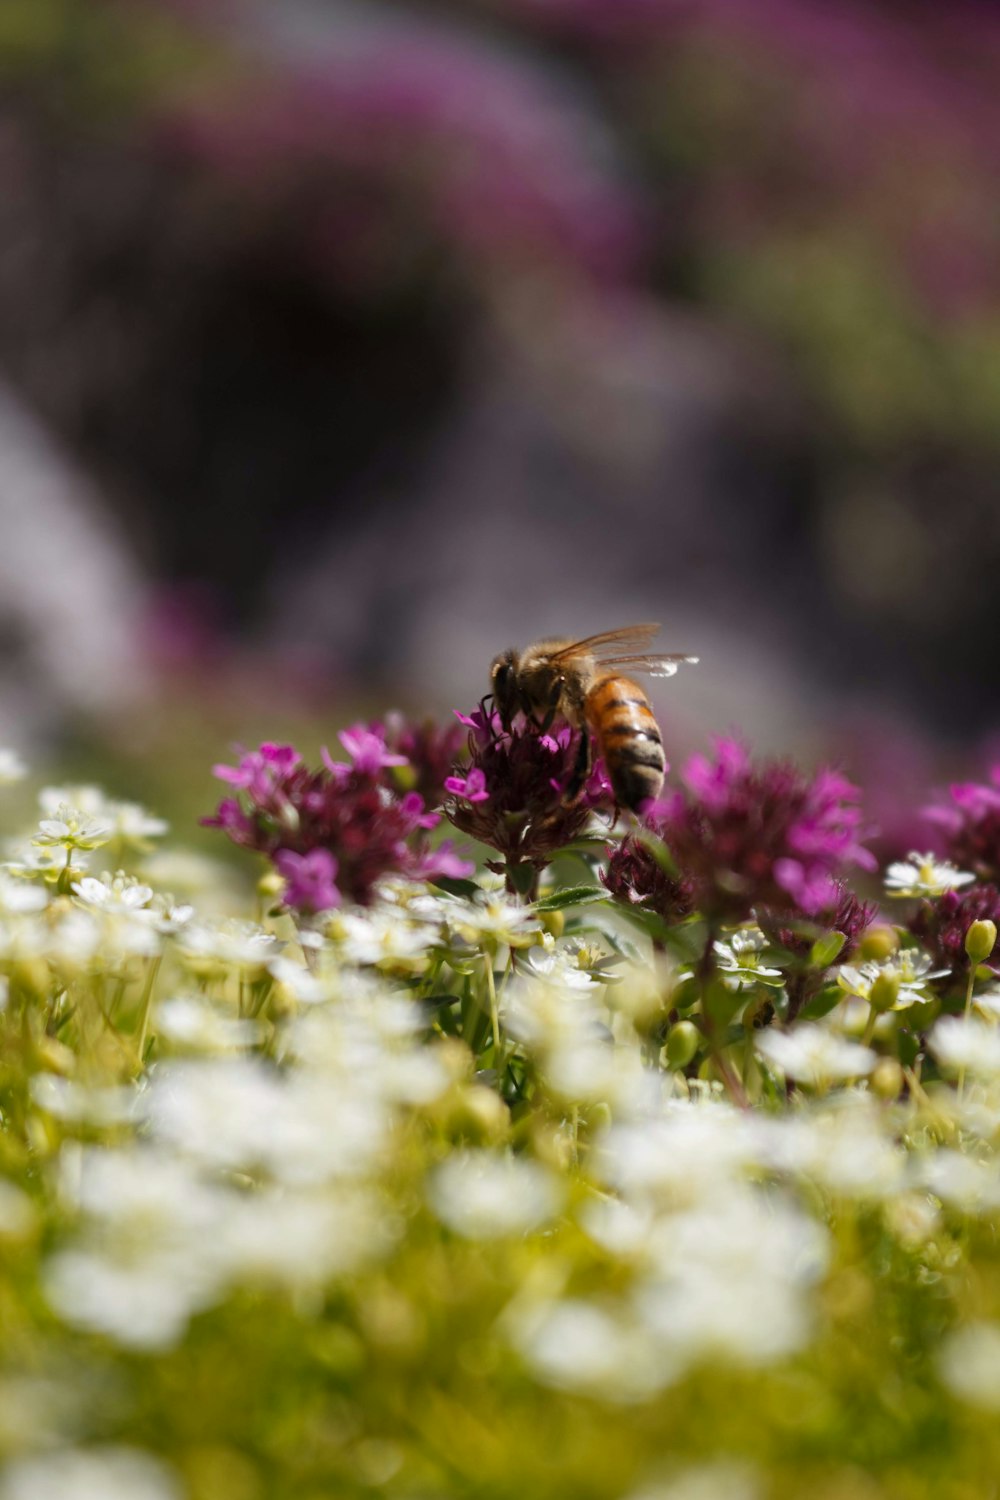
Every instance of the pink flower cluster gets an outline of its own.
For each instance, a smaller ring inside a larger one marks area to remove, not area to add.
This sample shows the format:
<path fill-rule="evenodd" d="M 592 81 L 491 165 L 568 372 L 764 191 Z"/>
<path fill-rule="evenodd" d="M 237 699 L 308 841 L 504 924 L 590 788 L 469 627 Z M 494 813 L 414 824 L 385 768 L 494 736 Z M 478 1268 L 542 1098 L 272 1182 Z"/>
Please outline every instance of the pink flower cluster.
<path fill-rule="evenodd" d="M 970 782 L 953 784 L 950 788 L 949 801 L 933 805 L 926 809 L 924 816 L 941 830 L 949 857 L 963 870 L 971 872 L 981 879 L 1000 882 L 1000 763 L 990 770 L 990 785 Z"/>
<path fill-rule="evenodd" d="M 323 768 L 311 769 L 292 746 L 267 743 L 242 755 L 237 766 L 217 765 L 213 773 L 235 789 L 236 795 L 225 798 L 205 825 L 221 828 L 235 843 L 267 855 L 286 882 L 284 899 L 287 906 L 307 914 L 332 908 L 345 899 L 367 905 L 379 878 L 393 874 L 418 879 L 467 875 L 474 868 L 455 854 L 448 842 L 432 848 L 427 834 L 441 819 L 418 790 L 398 791 L 393 776 L 410 767 L 406 756 L 388 747 L 382 725 L 358 725 L 339 736 L 351 760 L 338 763 L 323 749 Z M 423 743 L 430 746 L 433 736 L 425 726 Z"/>
<path fill-rule="evenodd" d="M 580 732 L 561 722 L 544 734 L 518 714 L 509 733 L 504 731 L 498 713 L 481 707 L 470 715 L 455 715 L 469 729 L 469 766 L 446 780 L 445 814 L 457 828 L 500 852 L 509 865 L 529 864 L 541 870 L 561 848 L 583 833 L 593 811 L 613 808 L 613 793 L 601 762 L 595 762 L 578 795 L 569 798 L 580 748 Z"/>
<path fill-rule="evenodd" d="M 849 865 L 872 870 L 876 862 L 860 842 L 862 831 L 858 789 L 832 769 L 822 769 L 810 778 L 789 762 L 776 760 L 753 763 L 744 745 L 722 737 L 715 742 L 715 757 L 694 755 L 681 773 L 684 787 L 655 804 L 646 814 L 647 827 L 666 845 L 684 883 L 684 896 L 712 920 L 741 920 L 759 908 L 814 917 L 838 905 L 841 894 L 839 879 Z M 613 890 L 622 860 L 634 859 L 634 852 L 624 846 L 610 855 L 609 884 Z M 642 889 L 636 889 L 629 899 L 644 900 Z"/>

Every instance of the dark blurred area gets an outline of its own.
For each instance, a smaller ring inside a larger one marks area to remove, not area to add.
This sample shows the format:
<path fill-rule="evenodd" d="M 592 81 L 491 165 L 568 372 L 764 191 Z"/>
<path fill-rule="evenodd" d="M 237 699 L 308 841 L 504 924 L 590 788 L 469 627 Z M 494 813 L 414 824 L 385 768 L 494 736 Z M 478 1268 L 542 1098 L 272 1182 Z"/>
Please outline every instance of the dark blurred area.
<path fill-rule="evenodd" d="M 290 717 L 342 723 L 357 706 L 471 704 L 496 649 L 546 633 L 583 633 L 650 618 L 664 622 L 664 648 L 700 651 L 703 665 L 655 696 L 679 746 L 738 725 L 762 748 L 833 748 L 888 787 L 996 728 L 1000 508 L 1000 13 L 989 3 L 906 0 L 410 0 L 6 0 L 0 19 L 0 581 L 0 731 L 22 748 L 121 735 L 147 754 L 161 732 L 206 721 L 273 732 Z"/>

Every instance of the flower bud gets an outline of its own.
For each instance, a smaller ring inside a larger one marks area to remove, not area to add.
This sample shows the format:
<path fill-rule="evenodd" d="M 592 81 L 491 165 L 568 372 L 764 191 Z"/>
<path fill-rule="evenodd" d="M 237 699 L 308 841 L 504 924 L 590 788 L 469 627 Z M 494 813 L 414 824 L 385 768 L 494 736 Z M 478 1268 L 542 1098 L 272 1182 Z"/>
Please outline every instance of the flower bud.
<path fill-rule="evenodd" d="M 692 1021 L 680 1021 L 672 1027 L 667 1037 L 665 1051 L 668 1066 L 675 1071 L 684 1069 L 693 1059 L 697 1053 L 701 1042 L 701 1034 Z"/>
<path fill-rule="evenodd" d="M 275 871 L 269 871 L 260 877 L 257 884 L 257 893 L 264 901 L 278 898 L 282 893 L 285 887 L 285 879 Z"/>
<path fill-rule="evenodd" d="M 835 963 L 846 943 L 847 939 L 845 933 L 838 931 L 832 931 L 824 934 L 813 943 L 809 956 L 809 962 L 811 966 L 822 969 L 828 968 Z"/>
<path fill-rule="evenodd" d="M 872 1009 L 879 1012 L 890 1011 L 894 1006 L 898 998 L 900 987 L 900 980 L 898 975 L 890 973 L 880 973 L 874 980 L 871 985 L 868 997 Z"/>
<path fill-rule="evenodd" d="M 991 919 L 981 919 L 973 922 L 966 932 L 965 941 L 965 951 L 974 965 L 983 962 L 992 954 L 997 938 L 997 926 Z"/>
<path fill-rule="evenodd" d="M 859 944 L 859 956 L 866 961 L 880 962 L 890 957 L 899 949 L 899 938 L 895 929 L 887 924 L 875 924 L 868 929 L 861 938 Z"/>
<path fill-rule="evenodd" d="M 544 930 L 555 938 L 562 937 L 565 927 L 565 915 L 563 911 L 556 909 L 539 913 L 539 919 Z"/>
<path fill-rule="evenodd" d="M 902 1068 L 897 1059 L 890 1057 L 883 1057 L 878 1062 L 870 1077 L 870 1088 L 880 1098 L 890 1101 L 898 1097 L 903 1085 L 904 1077 Z"/>

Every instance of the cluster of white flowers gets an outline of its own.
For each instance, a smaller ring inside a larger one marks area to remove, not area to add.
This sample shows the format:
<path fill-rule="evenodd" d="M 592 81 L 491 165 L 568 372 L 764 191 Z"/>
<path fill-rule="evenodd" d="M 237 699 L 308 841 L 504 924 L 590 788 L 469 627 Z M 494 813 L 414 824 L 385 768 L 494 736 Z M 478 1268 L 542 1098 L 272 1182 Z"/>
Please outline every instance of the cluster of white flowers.
<path fill-rule="evenodd" d="M 566 938 L 547 931 L 545 905 L 521 905 L 488 881 L 471 897 L 386 881 L 371 909 L 334 911 L 299 929 L 279 910 L 254 923 L 212 906 L 218 881 L 196 861 L 154 855 L 132 875 L 117 868 L 121 850 L 139 851 L 166 826 L 143 810 L 80 787 L 45 789 L 39 832 L 10 850 L 0 873 L 1 1022 L 24 1035 L 25 995 L 44 998 L 27 1097 L 40 1180 L 51 1194 L 53 1232 L 40 1234 L 40 1209 L 25 1190 L 0 1178 L 0 1248 L 40 1240 L 46 1316 L 149 1357 L 184 1345 L 192 1319 L 247 1289 L 308 1307 L 369 1271 L 391 1281 L 393 1259 L 412 1233 L 485 1257 L 534 1246 L 537 1255 L 507 1286 L 489 1335 L 538 1388 L 628 1405 L 648 1401 L 708 1365 L 757 1371 L 806 1351 L 823 1317 L 821 1286 L 836 1264 L 835 1212 L 871 1213 L 895 1246 L 917 1255 L 945 1233 L 951 1213 L 973 1222 L 1000 1210 L 1000 1001 L 987 991 L 966 1014 L 936 1020 L 925 1047 L 936 1068 L 925 1090 L 916 1065 L 907 1064 L 908 1095 L 880 1083 L 879 1040 L 875 1022 L 930 996 L 931 960 L 916 947 L 838 970 L 825 1015 L 787 1027 L 740 1022 L 744 1007 L 778 996 L 783 978 L 759 929 L 746 925 L 717 939 L 711 952 L 734 1023 L 705 1042 L 741 1053 L 767 1104 L 749 1111 L 723 1099 L 716 1051 L 697 1078 L 656 1066 L 689 993 L 692 969 L 621 942 L 599 915 Z M 130 1447 L 56 1447 L 46 1438 L 0 1473 L 0 1500 L 101 1496 L 169 1500 L 181 1491 L 169 1467 Z M 955 1328 L 936 1349 L 934 1369 L 953 1398 L 1000 1410 L 1000 1327 L 984 1319 Z M 749 1468 L 695 1465 L 633 1492 L 632 1500 L 759 1493 Z M 964 877 L 924 863 L 893 878 L 901 893 L 956 888 Z M 476 1028 L 486 1039 L 480 1074 L 466 1041 Z M 522 1093 L 498 1091 L 506 1067 Z M 891 1005 L 872 995 L 881 980 L 891 986 Z"/>

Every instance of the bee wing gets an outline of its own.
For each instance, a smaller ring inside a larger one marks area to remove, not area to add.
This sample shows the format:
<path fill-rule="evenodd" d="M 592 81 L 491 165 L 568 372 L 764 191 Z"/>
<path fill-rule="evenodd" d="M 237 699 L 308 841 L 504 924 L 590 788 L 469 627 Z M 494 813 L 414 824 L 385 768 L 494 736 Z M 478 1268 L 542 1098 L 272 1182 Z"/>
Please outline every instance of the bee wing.
<path fill-rule="evenodd" d="M 607 660 L 607 652 L 618 650 L 637 650 L 649 644 L 661 628 L 658 623 L 644 623 L 597 634 L 566 645 L 552 655 L 553 661 L 581 653 L 588 653 L 601 661 Z"/>
<path fill-rule="evenodd" d="M 682 654 L 674 654 L 652 655 L 640 654 L 614 657 L 602 657 L 600 663 L 602 667 L 624 667 L 656 677 L 670 677 L 675 675 L 680 665 L 688 664 L 692 665 L 697 664 L 699 660 L 697 656 Z"/>

